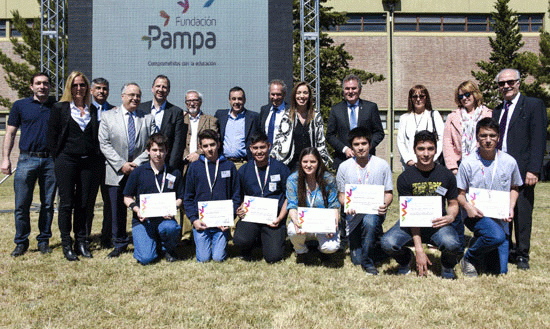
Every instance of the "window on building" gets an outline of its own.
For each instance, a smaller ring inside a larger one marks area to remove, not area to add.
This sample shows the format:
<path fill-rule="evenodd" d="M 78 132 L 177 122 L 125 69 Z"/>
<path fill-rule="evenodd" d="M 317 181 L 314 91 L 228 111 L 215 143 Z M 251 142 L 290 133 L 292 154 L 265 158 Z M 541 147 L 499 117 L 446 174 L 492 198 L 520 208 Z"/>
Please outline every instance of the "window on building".
<path fill-rule="evenodd" d="M 0 37 L 6 37 L 7 20 L 0 19 Z"/>
<path fill-rule="evenodd" d="M 330 28 L 330 31 L 343 32 L 353 31 L 362 32 L 386 32 L 386 14 L 382 13 L 383 14 L 347 14 L 348 19 L 346 23 L 341 25 L 334 26 Z"/>
<path fill-rule="evenodd" d="M 10 36 L 15 37 L 20 37 L 22 36 L 20 31 L 16 30 L 14 25 L 13 22 L 10 22 Z M 30 19 L 26 21 L 27 25 L 27 26 L 32 27 L 33 25 L 33 21 L 34 20 Z"/>
<path fill-rule="evenodd" d="M 519 15 L 518 16 L 518 24 L 521 32 L 539 32 L 539 30 L 543 28 L 543 15 L 541 14 L 521 14 Z"/>
<path fill-rule="evenodd" d="M 394 26 L 394 30 L 400 32 L 492 32 L 493 28 L 490 23 L 492 19 L 490 14 L 464 15 L 402 15 L 396 14 Z M 521 32 L 538 32 L 543 26 L 543 14 L 518 14 L 518 22 Z"/>

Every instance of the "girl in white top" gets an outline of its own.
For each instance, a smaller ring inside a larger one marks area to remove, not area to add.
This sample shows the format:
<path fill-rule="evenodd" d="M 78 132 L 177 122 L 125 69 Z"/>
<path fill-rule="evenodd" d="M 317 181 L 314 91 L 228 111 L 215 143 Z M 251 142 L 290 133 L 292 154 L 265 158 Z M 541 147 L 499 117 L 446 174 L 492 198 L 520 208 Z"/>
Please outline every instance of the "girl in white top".
<path fill-rule="evenodd" d="M 430 97 L 427 88 L 422 85 L 416 85 L 409 90 L 408 108 L 408 112 L 400 116 L 397 140 L 397 144 L 403 167 L 410 166 L 414 166 L 417 161 L 413 148 L 413 143 L 416 132 L 426 130 L 433 132 L 437 132 L 437 148 L 435 160 L 441 155 L 442 149 L 442 142 L 444 127 L 444 123 L 441 116 L 438 111 L 432 109 Z"/>

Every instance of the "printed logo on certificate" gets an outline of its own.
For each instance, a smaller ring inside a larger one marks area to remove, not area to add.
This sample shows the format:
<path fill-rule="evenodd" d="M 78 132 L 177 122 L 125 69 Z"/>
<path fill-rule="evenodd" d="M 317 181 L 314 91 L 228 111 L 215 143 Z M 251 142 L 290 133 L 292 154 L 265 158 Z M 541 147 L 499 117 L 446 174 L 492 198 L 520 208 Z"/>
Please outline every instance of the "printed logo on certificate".
<path fill-rule="evenodd" d="M 509 218 L 510 200 L 510 192 L 506 191 L 500 191 L 476 188 L 469 188 L 469 192 L 467 194 L 467 201 L 482 212 L 484 216 L 497 219 Z"/>
<path fill-rule="evenodd" d="M 400 216 L 399 218 L 401 227 L 432 227 L 432 220 L 436 218 L 442 217 L 442 201 L 441 196 L 404 196 L 399 197 L 400 211 Z"/>
<path fill-rule="evenodd" d="M 358 214 L 378 214 L 378 208 L 384 204 L 384 185 L 356 184 L 345 184 L 345 211 L 352 209 Z"/>
<path fill-rule="evenodd" d="M 176 196 L 175 192 L 168 192 L 164 193 L 140 194 L 140 208 L 141 216 L 145 218 L 159 217 L 170 216 L 174 216 L 177 214 L 176 203 Z"/>
<path fill-rule="evenodd" d="M 280 201 L 277 199 L 267 198 L 248 196 L 245 195 L 243 205 L 243 209 L 246 215 L 242 220 L 247 222 L 251 222 L 263 224 L 272 224 L 277 218 L 278 202 Z"/>
<path fill-rule="evenodd" d="M 312 208 L 302 207 L 298 207 L 298 217 L 297 219 L 302 231 L 306 233 L 336 233 L 337 222 L 338 218 L 338 209 Z"/>
<path fill-rule="evenodd" d="M 209 227 L 230 226 L 234 226 L 234 217 L 233 200 L 221 200 L 219 201 L 206 201 L 198 202 L 199 219 L 201 220 Z"/>

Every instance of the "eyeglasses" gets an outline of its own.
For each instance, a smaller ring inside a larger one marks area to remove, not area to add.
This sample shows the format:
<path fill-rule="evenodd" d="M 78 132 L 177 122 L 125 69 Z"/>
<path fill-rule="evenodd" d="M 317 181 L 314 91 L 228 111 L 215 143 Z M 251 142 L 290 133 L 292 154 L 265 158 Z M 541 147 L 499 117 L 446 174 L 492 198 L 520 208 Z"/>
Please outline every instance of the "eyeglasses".
<path fill-rule="evenodd" d="M 76 87 L 85 88 L 87 85 L 85 83 L 75 84 L 77 83 L 71 85 L 73 86 L 70 87 Z"/>
<path fill-rule="evenodd" d="M 189 103 L 188 104 L 196 102 L 200 102 L 200 99 L 188 99 L 190 100 L 186 100 L 185 103 Z"/>
<path fill-rule="evenodd" d="M 141 98 L 141 94 L 129 93 L 131 94 L 125 93 L 124 95 L 128 96 L 130 98 Z"/>
<path fill-rule="evenodd" d="M 471 93 L 469 92 L 467 92 L 463 94 L 459 94 L 458 97 L 459 100 L 462 100 L 463 98 L 467 98 L 471 96 Z"/>
<path fill-rule="evenodd" d="M 426 97 L 426 95 L 422 94 L 420 95 L 415 95 L 411 96 L 411 98 L 416 100 L 417 99 L 425 99 Z"/>
<path fill-rule="evenodd" d="M 519 80 L 520 79 L 515 79 L 513 80 L 499 81 L 497 82 L 500 87 L 504 87 L 506 84 L 510 86 L 512 86 L 516 84 Z"/>

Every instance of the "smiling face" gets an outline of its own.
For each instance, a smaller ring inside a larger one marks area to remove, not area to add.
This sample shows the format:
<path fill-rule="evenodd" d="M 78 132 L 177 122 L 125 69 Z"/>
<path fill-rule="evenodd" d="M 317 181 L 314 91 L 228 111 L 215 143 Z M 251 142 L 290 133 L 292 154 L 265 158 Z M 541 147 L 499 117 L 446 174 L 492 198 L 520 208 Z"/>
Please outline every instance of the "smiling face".
<path fill-rule="evenodd" d="M 312 176 L 314 177 L 319 166 L 319 164 L 316 158 L 313 154 L 306 154 L 301 160 L 301 166 L 304 172 L 307 176 Z"/>
<path fill-rule="evenodd" d="M 429 167 L 434 163 L 434 159 L 436 152 L 436 145 L 431 141 L 420 141 L 414 149 L 415 154 L 417 158 L 417 163 L 424 167 Z"/>
<path fill-rule="evenodd" d="M 186 99 L 185 102 L 189 113 L 194 117 L 197 115 L 200 110 L 201 104 L 202 106 L 202 101 L 199 96 L 198 93 L 194 92 L 190 92 L 186 95 Z"/>
<path fill-rule="evenodd" d="M 510 100 L 514 99 L 519 92 L 520 83 L 519 80 L 520 78 L 515 70 L 505 70 L 499 76 L 497 82 L 499 86 L 498 89 L 501 94 L 505 100 Z"/>
<path fill-rule="evenodd" d="M 130 85 L 125 88 L 123 95 L 122 93 L 122 100 L 124 108 L 129 111 L 132 112 L 136 110 L 141 101 L 141 91 L 139 87 L 135 85 Z"/>
<path fill-rule="evenodd" d="M 414 111 L 420 113 L 424 111 L 425 110 L 426 102 L 426 96 L 422 91 L 418 90 L 417 89 L 411 97 L 413 103 Z"/>
<path fill-rule="evenodd" d="M 345 82 L 343 88 L 344 98 L 347 102 L 351 104 L 355 104 L 359 98 L 361 91 L 361 89 L 357 80 L 353 79 Z"/>
<path fill-rule="evenodd" d="M 475 103 L 474 96 L 472 92 L 468 92 L 463 90 L 459 90 L 459 95 L 458 95 L 460 102 L 463 107 L 469 111 L 473 109 L 475 105 Z M 461 96 L 462 98 L 461 100 L 460 98 Z"/>
<path fill-rule="evenodd" d="M 305 108 L 307 105 L 310 98 L 310 94 L 309 89 L 306 85 L 302 85 L 297 88 L 295 98 L 297 106 L 301 108 Z"/>
<path fill-rule="evenodd" d="M 213 162 L 217 160 L 218 158 L 218 150 L 219 146 L 217 142 L 213 139 L 207 138 L 200 140 L 200 145 L 204 155 L 209 161 Z"/>
<path fill-rule="evenodd" d="M 162 105 L 166 100 L 170 92 L 170 89 L 168 85 L 168 81 L 166 79 L 162 78 L 157 78 L 154 83 L 152 88 L 152 92 L 156 102 L 160 105 Z"/>
<path fill-rule="evenodd" d="M 153 142 L 151 146 L 147 151 L 148 155 L 149 153 L 150 161 L 153 163 L 157 166 L 157 168 L 164 165 L 164 163 L 166 156 L 167 152 L 166 147 L 165 145 L 160 146 L 157 144 Z"/>
<path fill-rule="evenodd" d="M 266 141 L 259 141 L 255 143 L 250 145 L 250 150 L 257 164 L 257 165 L 262 166 L 267 164 L 269 157 L 269 150 L 271 145 Z"/>
<path fill-rule="evenodd" d="M 280 106 L 284 100 L 285 94 L 283 91 L 283 87 L 279 84 L 273 83 L 272 85 L 271 83 L 269 95 L 271 104 L 276 107 Z"/>
<path fill-rule="evenodd" d="M 80 76 L 76 76 L 73 81 L 71 85 L 71 93 L 72 97 L 75 102 L 83 102 L 87 92 L 88 87 L 84 78 Z"/>
<path fill-rule="evenodd" d="M 93 98 L 97 103 L 102 104 L 106 102 L 109 95 L 109 87 L 105 84 L 97 84 L 93 83 L 92 86 L 92 90 L 91 90 Z"/>
<path fill-rule="evenodd" d="M 231 92 L 229 98 L 230 105 L 233 113 L 240 113 L 244 108 L 244 107 L 246 100 L 243 92 L 239 90 L 237 90 Z"/>

